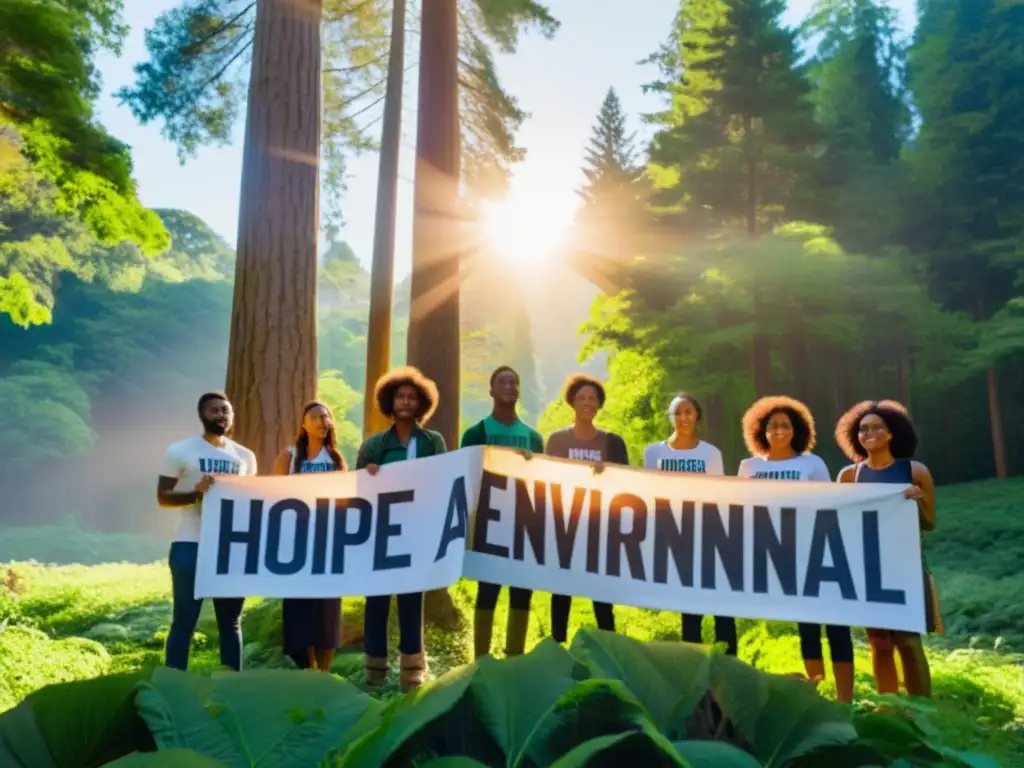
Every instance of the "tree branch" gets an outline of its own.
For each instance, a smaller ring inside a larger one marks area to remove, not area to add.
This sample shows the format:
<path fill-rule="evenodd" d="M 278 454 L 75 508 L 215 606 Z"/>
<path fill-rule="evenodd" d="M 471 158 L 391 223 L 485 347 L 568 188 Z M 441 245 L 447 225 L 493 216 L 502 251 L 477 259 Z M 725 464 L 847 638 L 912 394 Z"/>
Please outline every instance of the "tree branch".
<path fill-rule="evenodd" d="M 193 56 L 193 50 L 197 50 L 205 43 L 234 25 L 236 21 L 253 9 L 256 5 L 255 0 L 230 19 L 222 23 L 217 27 L 206 35 L 198 40 L 194 41 L 182 49 L 182 55 Z"/>

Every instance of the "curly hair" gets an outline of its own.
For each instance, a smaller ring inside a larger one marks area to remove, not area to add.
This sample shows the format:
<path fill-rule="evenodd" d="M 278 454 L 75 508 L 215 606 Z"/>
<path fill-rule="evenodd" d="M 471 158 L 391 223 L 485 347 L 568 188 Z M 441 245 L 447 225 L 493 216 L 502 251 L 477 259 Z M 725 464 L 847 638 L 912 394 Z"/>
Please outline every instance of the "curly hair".
<path fill-rule="evenodd" d="M 918 447 L 918 435 L 909 413 L 905 406 L 894 400 L 882 401 L 863 401 L 850 408 L 838 421 L 835 432 L 835 439 L 842 452 L 852 461 L 857 462 L 866 459 L 868 454 L 861 444 L 859 438 L 860 423 L 867 415 L 876 415 L 884 422 L 891 435 L 889 447 L 894 459 L 909 459 L 913 457 Z"/>
<path fill-rule="evenodd" d="M 398 389 L 408 384 L 417 390 L 420 404 L 416 419 L 421 425 L 427 423 L 437 408 L 439 397 L 438 389 L 434 381 L 426 377 L 417 367 L 405 366 L 390 371 L 378 380 L 375 389 L 375 398 L 378 410 L 387 417 L 394 418 L 394 402 Z"/>
<path fill-rule="evenodd" d="M 563 388 L 565 402 L 571 406 L 576 396 L 583 387 L 590 386 L 594 388 L 596 392 L 599 408 L 603 407 L 606 401 L 606 393 L 604 388 L 600 381 L 596 378 L 587 374 L 581 373 L 577 373 L 569 376 L 565 381 Z"/>
<path fill-rule="evenodd" d="M 816 443 L 816 431 L 813 417 L 808 407 L 801 401 L 785 396 L 771 396 L 761 398 L 751 405 L 742 418 L 742 429 L 745 445 L 752 456 L 763 456 L 769 452 L 769 445 L 766 435 L 767 426 L 772 416 L 777 413 L 785 413 L 790 420 L 793 428 L 791 447 L 798 454 L 803 454 L 812 450 Z"/>

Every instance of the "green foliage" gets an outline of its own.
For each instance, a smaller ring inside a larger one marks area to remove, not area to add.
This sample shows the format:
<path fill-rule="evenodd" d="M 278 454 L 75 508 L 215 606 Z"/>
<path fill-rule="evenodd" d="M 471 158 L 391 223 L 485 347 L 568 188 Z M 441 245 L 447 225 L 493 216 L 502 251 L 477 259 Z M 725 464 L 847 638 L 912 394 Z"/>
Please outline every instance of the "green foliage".
<path fill-rule="evenodd" d="M 647 118 L 659 128 L 650 149 L 651 175 L 660 188 L 655 203 L 687 214 L 691 224 L 709 223 L 726 224 L 745 219 L 748 232 L 757 233 L 759 218 L 776 218 L 782 209 L 798 217 L 812 148 L 819 138 L 806 78 L 798 68 L 794 32 L 782 27 L 779 18 L 786 6 L 781 0 L 683 0 L 670 42 L 650 59 L 661 71 L 661 79 L 645 87 L 668 96 L 668 109 Z M 761 183 L 760 178 L 772 178 L 772 183 Z"/>
<path fill-rule="evenodd" d="M 446 759 L 516 767 L 609 764 L 626 755 L 646 765 L 714 766 L 731 765 L 802 766 L 820 764 L 823 758 L 842 766 L 863 766 L 907 758 L 917 765 L 981 765 L 987 759 L 948 749 L 920 710 L 910 716 L 849 709 L 821 699 L 810 684 L 784 675 L 769 675 L 732 658 L 677 642 L 641 642 L 610 633 L 582 630 L 568 651 L 547 638 L 523 657 L 500 661 L 488 657 L 452 670 L 424 688 L 383 704 L 336 677 L 283 670 L 262 670 L 239 673 L 214 672 L 210 677 L 167 669 L 52 686 L 32 695 L 22 706 L 0 717 L 0 744 L 12 754 L 29 739 L 23 732 L 29 724 L 57 766 L 100 765 L 99 756 L 111 759 L 145 750 L 149 733 L 159 750 L 189 750 L 228 766 L 308 766 L 419 765 Z"/>

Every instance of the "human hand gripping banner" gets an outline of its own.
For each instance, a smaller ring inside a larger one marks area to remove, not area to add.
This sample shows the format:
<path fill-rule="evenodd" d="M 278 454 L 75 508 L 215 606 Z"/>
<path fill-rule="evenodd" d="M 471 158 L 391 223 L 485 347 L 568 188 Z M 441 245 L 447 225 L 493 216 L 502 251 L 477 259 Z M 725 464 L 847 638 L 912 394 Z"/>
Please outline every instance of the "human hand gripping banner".
<path fill-rule="evenodd" d="M 587 463 L 537 456 L 528 459 L 507 448 L 473 447 L 427 458 L 385 465 L 372 478 L 366 471 L 265 477 L 219 477 L 204 500 L 196 589 L 197 597 L 342 597 L 423 591 L 449 586 L 461 577 L 594 599 L 604 602 L 689 613 L 860 626 L 918 632 L 926 631 L 917 507 L 898 485 L 771 481 L 657 472 L 607 465 L 600 475 Z"/>

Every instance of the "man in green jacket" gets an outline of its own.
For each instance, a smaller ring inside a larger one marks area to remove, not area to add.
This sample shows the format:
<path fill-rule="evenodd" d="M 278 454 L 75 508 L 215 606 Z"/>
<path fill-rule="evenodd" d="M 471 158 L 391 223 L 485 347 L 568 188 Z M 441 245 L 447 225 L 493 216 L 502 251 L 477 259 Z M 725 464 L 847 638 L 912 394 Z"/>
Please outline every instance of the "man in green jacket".
<path fill-rule="evenodd" d="M 393 370 L 378 380 L 375 390 L 377 406 L 381 413 L 393 420 L 392 427 L 367 437 L 358 451 L 356 469 L 365 469 L 374 476 L 381 465 L 446 453 L 444 437 L 438 432 L 423 428 L 438 404 L 438 391 L 435 383 L 412 366 Z M 427 670 L 423 623 L 424 592 L 397 595 L 399 628 L 400 678 L 402 689 L 408 690 L 424 683 Z M 390 595 L 366 597 L 364 621 L 365 677 L 367 685 L 375 686 L 384 684 L 388 669 L 388 627 L 391 599 Z"/>
<path fill-rule="evenodd" d="M 490 376 L 490 392 L 493 402 L 492 414 L 464 431 L 459 448 L 477 445 L 491 445 L 515 448 L 528 456 L 533 453 L 543 453 L 544 448 L 542 435 L 519 418 L 516 409 L 519 397 L 520 375 L 510 366 L 500 366 Z M 498 584 L 480 582 L 475 606 L 474 629 L 475 654 L 477 658 L 490 653 L 493 630 L 495 608 L 501 588 Z M 524 653 L 530 613 L 531 590 L 511 587 L 509 591 L 510 606 L 506 634 L 506 656 L 516 656 Z"/>

